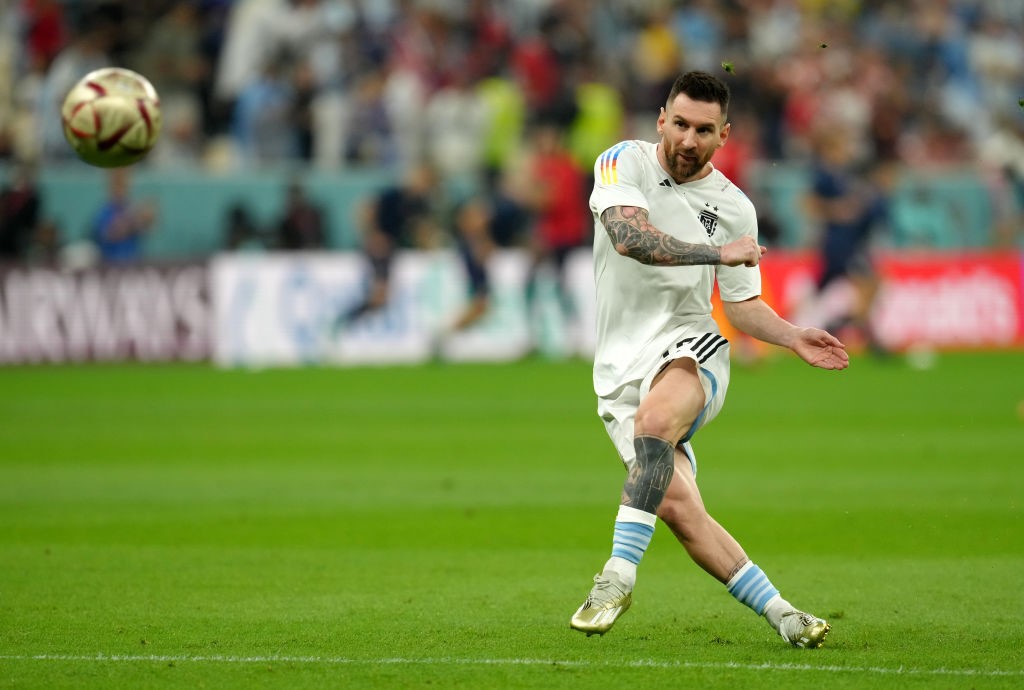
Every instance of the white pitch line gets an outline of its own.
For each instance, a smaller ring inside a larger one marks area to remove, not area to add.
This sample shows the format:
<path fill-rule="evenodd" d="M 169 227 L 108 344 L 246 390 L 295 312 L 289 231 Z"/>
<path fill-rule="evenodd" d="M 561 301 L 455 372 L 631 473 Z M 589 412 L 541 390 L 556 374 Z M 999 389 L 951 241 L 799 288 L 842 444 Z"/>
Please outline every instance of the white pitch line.
<path fill-rule="evenodd" d="M 126 655 L 106 654 L 84 655 L 56 654 L 39 654 L 35 655 L 0 655 L 0 660 L 21 661 L 143 662 L 186 663 L 261 664 L 267 663 L 343 665 L 418 665 L 546 666 L 589 667 L 630 667 L 637 668 L 734 670 L 757 671 L 792 671 L 860 674 L 936 676 L 993 677 L 1024 677 L 1024 670 L 891 667 L 873 667 L 776 663 L 767 662 L 759 664 L 731 662 L 706 662 L 639 660 L 620 662 L 594 662 L 583 660 L 534 659 L 482 659 L 442 657 L 436 658 L 395 658 L 361 659 L 342 657 L 291 656 L 163 655 Z"/>

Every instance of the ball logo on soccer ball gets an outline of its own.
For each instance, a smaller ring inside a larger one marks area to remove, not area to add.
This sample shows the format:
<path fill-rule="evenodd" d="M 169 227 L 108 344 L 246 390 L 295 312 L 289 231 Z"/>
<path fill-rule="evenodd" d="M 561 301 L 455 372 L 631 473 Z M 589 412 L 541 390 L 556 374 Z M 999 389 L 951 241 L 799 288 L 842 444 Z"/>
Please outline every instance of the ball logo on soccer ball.
<path fill-rule="evenodd" d="M 80 158 L 91 165 L 104 168 L 124 167 L 138 162 L 153 148 L 159 137 L 161 126 L 161 117 L 158 94 L 150 82 L 140 74 L 124 68 L 108 67 L 91 72 L 81 79 L 66 95 L 62 108 L 63 131 L 67 140 Z"/>

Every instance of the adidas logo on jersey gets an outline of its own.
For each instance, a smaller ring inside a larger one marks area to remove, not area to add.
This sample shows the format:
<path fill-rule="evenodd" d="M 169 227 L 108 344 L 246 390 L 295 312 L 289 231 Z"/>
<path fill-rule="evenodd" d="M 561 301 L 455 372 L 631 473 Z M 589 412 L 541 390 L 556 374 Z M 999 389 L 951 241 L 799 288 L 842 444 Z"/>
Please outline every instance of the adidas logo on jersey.
<path fill-rule="evenodd" d="M 660 185 L 658 186 L 667 187 L 671 187 L 671 183 L 669 179 L 667 178 L 658 184 Z"/>

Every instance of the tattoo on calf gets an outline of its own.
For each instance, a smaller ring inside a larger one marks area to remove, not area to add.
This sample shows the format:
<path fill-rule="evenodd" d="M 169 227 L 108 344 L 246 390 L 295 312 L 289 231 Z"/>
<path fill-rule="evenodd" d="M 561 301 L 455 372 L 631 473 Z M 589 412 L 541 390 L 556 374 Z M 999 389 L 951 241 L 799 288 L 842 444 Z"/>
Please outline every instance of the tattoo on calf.
<path fill-rule="evenodd" d="M 637 436 L 634 440 L 636 458 L 631 467 L 624 485 L 622 504 L 655 515 L 670 484 L 674 470 L 674 448 L 668 441 L 654 436 Z"/>
<path fill-rule="evenodd" d="M 643 264 L 661 266 L 715 265 L 720 263 L 721 254 L 719 247 L 703 244 L 694 244 L 682 241 L 659 230 L 650 223 L 648 210 L 642 208 L 629 206 L 616 206 L 606 209 L 601 216 L 601 221 L 611 241 L 618 251 Z"/>
<path fill-rule="evenodd" d="M 731 581 L 734 576 L 749 562 L 749 558 L 745 556 L 729 571 L 725 579 L 725 583 Z"/>

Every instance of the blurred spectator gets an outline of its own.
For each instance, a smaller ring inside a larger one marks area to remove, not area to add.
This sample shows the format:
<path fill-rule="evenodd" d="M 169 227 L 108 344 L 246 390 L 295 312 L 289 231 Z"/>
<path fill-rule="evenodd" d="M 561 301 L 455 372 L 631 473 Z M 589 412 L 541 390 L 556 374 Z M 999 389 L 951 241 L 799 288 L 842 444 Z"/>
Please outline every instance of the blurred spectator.
<path fill-rule="evenodd" d="M 488 122 L 487 104 L 477 89 L 468 66 L 453 70 L 448 83 L 432 95 L 423 114 L 427 159 L 449 185 L 465 192 L 474 192 L 483 174 L 484 147 Z"/>
<path fill-rule="evenodd" d="M 537 296 L 538 279 L 541 271 L 546 267 L 553 269 L 559 302 L 564 314 L 571 319 L 575 311 L 566 282 L 564 271 L 566 259 L 572 250 L 583 245 L 588 239 L 592 222 L 587 200 L 588 181 L 566 146 L 564 130 L 555 122 L 542 120 L 533 124 L 528 135 L 528 147 L 516 188 L 517 200 L 531 213 L 533 230 L 530 240 L 531 262 L 527 284 L 527 300 L 533 306 Z"/>
<path fill-rule="evenodd" d="M 312 66 L 308 60 L 300 60 L 295 64 L 292 76 L 293 93 L 291 118 L 296 134 L 296 157 L 305 164 L 312 163 L 316 146 L 317 132 L 315 128 L 315 120 L 314 109 L 318 94 L 318 90 L 314 71 Z"/>
<path fill-rule="evenodd" d="M 41 202 L 33 168 L 23 165 L 12 169 L 10 182 L 0 191 L 0 263 L 24 262 L 35 241 L 40 226 L 41 212 Z"/>
<path fill-rule="evenodd" d="M 37 226 L 33 240 L 27 249 L 26 262 L 31 265 L 51 266 L 59 266 L 63 260 L 63 250 L 60 230 L 55 221 L 44 218 Z"/>
<path fill-rule="evenodd" d="M 265 165 L 294 158 L 298 151 L 298 131 L 294 116 L 295 95 L 292 80 L 293 65 L 290 54 L 284 53 L 266 58 L 261 75 L 243 87 L 235 103 L 232 121 L 232 133 L 242 165 Z"/>
<path fill-rule="evenodd" d="M 656 3 L 643 20 L 643 24 L 635 38 L 630 56 L 631 78 L 632 87 L 627 92 L 632 100 L 626 104 L 631 112 L 647 116 L 662 106 L 673 82 L 680 72 L 683 63 L 681 50 L 671 26 L 670 9 L 665 3 Z"/>
<path fill-rule="evenodd" d="M 395 165 L 400 161 L 399 144 L 395 136 L 386 98 L 388 80 L 384 69 L 377 69 L 358 76 L 351 90 L 349 124 L 344 140 L 345 160 L 351 163 L 371 165 Z"/>
<path fill-rule="evenodd" d="M 625 126 L 625 106 L 620 92 L 603 80 L 596 59 L 593 55 L 586 55 L 576 64 L 574 80 L 575 88 L 576 115 L 569 128 L 569 146 L 576 163 L 584 170 L 590 169 L 596 159 L 608 146 L 610 142 L 622 140 Z"/>
<path fill-rule="evenodd" d="M 116 38 L 118 13 L 107 4 L 90 7 L 84 13 L 78 35 L 54 59 L 48 68 L 40 90 L 36 109 L 35 124 L 37 128 L 34 139 L 38 142 L 42 154 L 48 160 L 70 160 L 75 156 L 64 137 L 61 121 L 61 108 L 64 98 L 75 83 L 89 72 L 113 64 L 109 52 Z"/>
<path fill-rule="evenodd" d="M 458 51 L 459 45 L 454 39 L 452 23 L 447 9 L 434 3 L 410 2 L 398 13 L 397 21 L 391 31 L 382 102 L 391 125 L 399 166 L 411 166 L 425 158 L 426 133 L 422 113 L 432 95 L 443 83 L 450 69 L 456 67 L 463 56 Z"/>
<path fill-rule="evenodd" d="M 490 285 L 488 273 L 488 263 L 495 247 L 490 228 L 492 217 L 491 208 L 483 198 L 478 196 L 469 199 L 458 206 L 454 215 L 454 223 L 456 244 L 466 276 L 468 291 L 468 303 L 451 325 L 451 330 L 455 331 L 464 330 L 476 323 L 486 315 L 490 305 Z"/>
<path fill-rule="evenodd" d="M 138 69 L 153 81 L 162 96 L 165 140 L 146 165 L 243 165 L 408 166 L 426 159 L 438 166 L 448 185 L 500 191 L 502 176 L 526 141 L 524 122 L 541 116 L 569 129 L 572 155 L 586 169 L 595 154 L 622 137 L 650 135 L 632 115 L 661 106 L 662 82 L 688 67 L 725 70 L 734 98 L 759 117 L 751 154 L 770 163 L 788 161 L 804 166 L 812 155 L 812 136 L 824 121 L 852 126 L 858 152 L 880 161 L 906 163 L 912 179 L 922 171 L 984 171 L 984 182 L 964 196 L 990 194 L 1000 242 L 1014 235 L 1019 180 L 991 163 L 993 131 L 1014 131 L 1024 114 L 1017 102 L 1024 92 L 1024 3 L 1019 0 L 724 0 L 620 0 L 470 0 L 163 0 L 159 2 L 7 0 L 0 22 L 0 156 L 51 164 L 75 160 L 61 133 L 58 108 L 69 87 L 89 70 L 116 63 Z M 924 183 L 901 188 L 899 214 L 919 220 L 936 217 L 936 193 Z M 514 208 L 495 202 L 495 219 L 515 217 L 501 210 Z M 615 100 L 623 92 L 636 100 L 624 104 Z"/>
<path fill-rule="evenodd" d="M 162 138 L 166 141 L 154 153 L 152 160 L 165 165 L 197 162 L 201 154 L 203 110 L 201 101 L 202 85 L 209 77 L 210 68 L 201 50 L 200 16 L 198 4 L 192 0 L 176 0 L 164 15 L 157 20 L 152 31 L 136 56 L 136 68 L 152 82 L 160 97 L 162 120 Z"/>
<path fill-rule="evenodd" d="M 477 87 L 478 94 L 485 106 L 486 122 L 485 131 L 481 143 L 482 147 L 483 183 L 487 189 L 493 189 L 509 165 L 518 153 L 525 125 L 526 107 L 523 95 L 514 81 L 502 76 L 494 76 L 481 80 Z"/>
<path fill-rule="evenodd" d="M 804 36 L 803 25 L 806 17 L 801 11 L 798 3 L 787 0 L 748 0 L 744 20 L 750 62 L 755 63 L 765 62 L 770 63 L 798 51 Z"/>
<path fill-rule="evenodd" d="M 968 40 L 967 50 L 972 72 L 979 77 L 978 81 L 981 103 L 985 110 L 1000 119 L 1016 114 L 1016 102 L 1021 96 L 1021 88 L 1024 84 L 1024 41 L 1019 26 L 1015 28 L 995 14 L 983 14 Z"/>
<path fill-rule="evenodd" d="M 461 42 L 465 43 L 463 69 L 471 69 L 473 78 L 477 80 L 498 74 L 506 64 L 515 39 L 511 28 L 499 9 L 495 0 L 469 0 L 464 18 L 460 23 Z"/>
<path fill-rule="evenodd" d="M 980 145 L 979 156 L 982 170 L 991 192 L 993 215 L 993 245 L 999 247 L 1016 247 L 1024 238 L 1024 117 L 1001 116 L 997 118 L 995 125 Z"/>
<path fill-rule="evenodd" d="M 152 228 L 156 218 L 156 206 L 150 202 L 136 203 L 131 200 L 131 168 L 116 168 L 108 172 L 108 194 L 107 199 L 93 220 L 91 238 L 97 248 L 100 261 L 109 264 L 119 264 L 135 262 L 143 258 L 143 238 Z"/>
<path fill-rule="evenodd" d="M 572 90 L 567 88 L 566 69 L 574 60 L 580 47 L 581 41 L 573 27 L 569 26 L 556 9 L 551 9 L 544 16 L 537 31 L 521 37 L 512 51 L 511 60 L 512 73 L 525 97 L 528 117 L 544 117 L 564 126 L 568 125 L 575 116 L 575 106 Z"/>
<path fill-rule="evenodd" d="M 339 316 L 335 327 L 340 328 L 368 313 L 378 310 L 386 305 L 389 297 L 391 268 L 395 252 L 400 248 L 431 247 L 436 243 L 437 233 L 436 213 L 440 203 L 439 181 L 435 171 L 429 165 L 419 164 L 409 169 L 399 184 L 385 188 L 360 207 L 358 220 L 362 234 L 362 248 L 370 268 L 370 281 L 364 298 L 355 306 Z"/>
<path fill-rule="evenodd" d="M 923 172 L 937 172 L 942 170 L 961 169 L 974 160 L 970 138 L 966 130 L 940 115 L 938 103 L 928 105 L 929 110 L 919 115 L 913 123 L 908 123 L 901 136 L 900 156 L 903 161 Z"/>
<path fill-rule="evenodd" d="M 247 206 L 241 202 L 236 202 L 228 209 L 224 234 L 224 247 L 230 251 L 262 250 L 268 248 L 263 232 L 256 222 Z"/>
<path fill-rule="evenodd" d="M 889 172 L 886 166 L 873 171 L 873 179 L 860 176 L 854 142 L 846 129 L 836 126 L 824 128 L 816 133 L 811 188 L 807 203 L 810 214 L 820 225 L 821 273 L 817 282 L 818 298 L 822 299 L 825 293 L 841 281 L 847 281 L 853 288 L 853 302 L 839 313 L 830 315 L 832 319 L 825 327 L 834 333 L 850 328 L 876 353 L 884 352 L 884 348 L 871 327 L 871 310 L 881 282 L 871 260 L 872 233 L 886 221 L 888 213 L 887 196 L 891 181 L 885 177 Z"/>
<path fill-rule="evenodd" d="M 226 16 L 222 43 L 214 82 L 213 97 L 219 108 L 231 113 L 235 102 L 250 83 L 260 78 L 268 61 L 282 46 L 278 36 L 282 13 L 287 9 L 287 0 L 237 0 L 231 4 Z"/>
<path fill-rule="evenodd" d="M 322 249 L 327 246 L 323 215 L 323 211 L 309 199 L 300 182 L 294 181 L 288 186 L 286 205 L 277 228 L 277 247 L 287 250 L 305 250 Z"/>
<path fill-rule="evenodd" d="M 687 3 L 677 3 L 671 18 L 671 27 L 682 52 L 684 69 L 697 69 L 707 71 L 715 70 L 718 66 L 716 59 L 723 54 L 722 48 L 725 36 L 724 16 L 716 7 L 718 0 L 695 0 Z"/>
<path fill-rule="evenodd" d="M 9 103 L 0 102 L 0 159 L 10 158 L 16 161 L 40 160 L 41 156 L 38 131 L 37 110 L 46 74 L 46 65 L 41 57 L 35 56 L 30 62 L 23 73 L 15 77 L 10 85 Z M 5 91 L 0 85 L 0 99 Z"/>
<path fill-rule="evenodd" d="M 24 36 L 26 53 L 25 58 L 28 63 L 41 64 L 45 70 L 66 45 L 69 39 L 68 25 L 65 13 L 64 3 L 53 0 L 25 0 L 21 5 Z"/>

